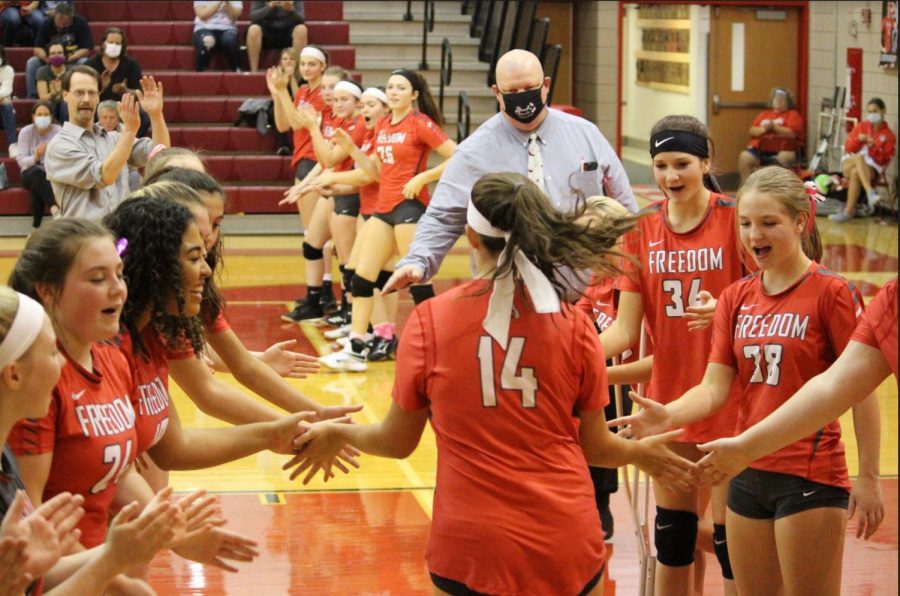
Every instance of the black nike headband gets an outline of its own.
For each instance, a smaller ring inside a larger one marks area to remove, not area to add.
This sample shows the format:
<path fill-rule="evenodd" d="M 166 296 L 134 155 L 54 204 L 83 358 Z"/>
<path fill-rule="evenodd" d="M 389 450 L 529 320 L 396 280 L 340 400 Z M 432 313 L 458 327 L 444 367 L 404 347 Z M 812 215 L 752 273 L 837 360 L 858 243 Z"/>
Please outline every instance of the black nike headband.
<path fill-rule="evenodd" d="M 650 143 L 650 154 L 652 158 L 658 154 L 664 152 L 684 152 L 704 159 L 709 157 L 708 142 L 704 137 L 687 131 L 679 130 L 663 130 L 651 136 Z"/>

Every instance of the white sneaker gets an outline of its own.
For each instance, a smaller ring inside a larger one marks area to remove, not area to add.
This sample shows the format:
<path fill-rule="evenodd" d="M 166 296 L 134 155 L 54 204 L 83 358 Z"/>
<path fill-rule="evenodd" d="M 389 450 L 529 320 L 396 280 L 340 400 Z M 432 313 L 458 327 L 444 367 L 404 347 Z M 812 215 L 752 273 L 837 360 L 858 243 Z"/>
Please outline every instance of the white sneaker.
<path fill-rule="evenodd" d="M 13 143 L 8 146 L 8 153 L 10 158 L 15 159 L 18 157 L 18 153 L 17 144 Z"/>
<path fill-rule="evenodd" d="M 331 330 L 325 331 L 323 335 L 327 339 L 333 340 L 348 337 L 351 331 L 351 325 L 343 325 L 339 327 Z"/>
<path fill-rule="evenodd" d="M 335 342 L 335 343 L 343 349 L 347 348 L 350 344 L 350 339 L 349 335 L 347 336 L 338 338 Z"/>
<path fill-rule="evenodd" d="M 355 354 L 349 346 L 343 350 L 319 358 L 319 361 L 327 367 L 333 370 L 343 372 L 363 372 L 367 370 L 367 366 L 365 354 Z"/>

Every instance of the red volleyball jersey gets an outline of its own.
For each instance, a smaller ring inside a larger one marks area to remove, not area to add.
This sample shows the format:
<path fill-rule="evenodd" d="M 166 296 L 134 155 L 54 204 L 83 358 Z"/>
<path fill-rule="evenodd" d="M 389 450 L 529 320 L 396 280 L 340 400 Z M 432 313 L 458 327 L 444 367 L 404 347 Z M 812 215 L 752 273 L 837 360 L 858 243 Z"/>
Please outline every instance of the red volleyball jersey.
<path fill-rule="evenodd" d="M 699 292 L 704 289 L 718 299 L 727 286 L 744 276 L 735 222 L 735 202 L 721 194 L 711 193 L 705 217 L 694 229 L 681 233 L 672 231 L 667 218 L 667 200 L 655 203 L 641 212 L 648 214 L 638 221 L 637 228 L 626 235 L 623 250 L 637 259 L 641 268 L 638 272 L 626 261 L 626 274 L 618 278 L 621 290 L 639 293 L 642 300 L 645 323 L 654 343 L 654 359 L 647 397 L 664 404 L 673 401 L 702 380 L 708 358 L 712 333 L 710 326 L 700 331 L 688 331 L 685 308 L 695 303 Z M 737 417 L 737 408 L 727 406 L 711 417 L 687 426 L 680 440 L 686 442 L 705 442 L 732 434 Z"/>
<path fill-rule="evenodd" d="M 359 187 L 360 205 L 360 214 L 368 216 L 374 214 L 377 203 L 380 189 L 379 181 L 376 181 L 369 184 Z M 367 134 L 363 139 L 359 146 L 362 152 L 369 156 L 375 155 L 374 138 L 375 140 L 375 130 L 367 130 Z"/>
<path fill-rule="evenodd" d="M 353 118 L 343 121 L 341 127 L 349 133 L 353 142 L 357 147 L 361 147 L 371 132 L 366 127 L 364 118 L 361 115 Z M 333 171 L 337 172 L 348 171 L 354 169 L 354 163 L 352 157 L 349 157 L 333 167 Z"/>
<path fill-rule="evenodd" d="M 126 330 L 119 334 L 122 351 L 128 360 L 132 373 L 133 392 L 132 401 L 136 415 L 136 426 L 138 438 L 138 447 L 137 454 L 141 455 L 158 442 L 165 433 L 169 419 L 170 397 L 168 389 L 168 374 L 167 351 L 159 332 L 149 323 L 140 334 L 146 353 L 133 354 L 132 339 Z"/>
<path fill-rule="evenodd" d="M 608 402 L 604 357 L 595 330 L 586 316 L 567 306 L 565 313 L 537 315 L 518 292 L 515 297 L 516 313 L 510 323 L 508 348 L 504 351 L 481 327 L 491 293 L 476 294 L 491 283 L 476 279 L 417 306 L 401 335 L 393 399 L 407 412 L 429 407 L 438 450 L 437 486 L 427 559 L 430 571 L 486 593 L 577 593 L 600 570 L 605 550 L 588 469 L 579 441 L 579 423 L 573 411 L 602 409 Z"/>
<path fill-rule="evenodd" d="M 138 441 L 135 425 L 136 416 L 130 398 L 132 386 L 130 369 L 126 360 L 115 346 L 106 344 L 92 345 L 93 370 L 89 371 L 70 358 L 60 343 L 60 349 L 68 361 L 54 390 L 48 413 L 44 418 L 21 420 L 15 425 L 9 437 L 9 444 L 16 455 L 35 455 L 52 453 L 52 463 L 42 497 L 46 501 L 58 494 L 66 491 L 84 496 L 85 514 L 77 526 L 81 531 L 81 543 L 88 549 L 104 542 L 108 525 L 109 509 L 116 492 L 116 483 L 137 456 Z"/>
<path fill-rule="evenodd" d="M 752 126 L 759 127 L 764 120 L 770 120 L 776 125 L 788 128 L 792 130 L 796 136 L 797 140 L 802 142 L 804 127 L 805 126 L 803 118 L 796 110 L 787 110 L 779 112 L 774 110 L 767 110 L 760 113 L 753 121 Z M 781 137 L 782 136 L 773 131 L 767 132 L 757 137 L 752 137 L 748 144 L 750 147 L 759 148 L 762 143 Z M 772 151 L 779 148 L 773 147 Z"/>
<path fill-rule="evenodd" d="M 294 151 L 291 166 L 294 169 L 301 159 L 308 159 L 315 160 L 315 154 L 309 132 L 304 128 L 293 130 Z M 325 102 L 321 95 L 321 86 L 311 89 L 306 83 L 297 90 L 294 100 L 294 104 L 295 108 L 311 107 L 320 112 L 324 111 L 326 107 Z"/>
<path fill-rule="evenodd" d="M 858 153 L 865 147 L 869 156 L 882 167 L 887 166 L 894 157 L 896 148 L 896 137 L 889 127 L 885 125 L 876 130 L 874 125 L 866 120 L 861 120 L 854 127 L 845 141 L 844 149 L 846 153 Z M 860 141 L 859 134 L 863 134 L 873 139 L 873 143 L 870 147 L 867 142 Z"/>
<path fill-rule="evenodd" d="M 380 213 L 388 213 L 403 201 L 403 188 L 409 180 L 426 169 L 429 153 L 449 139 L 442 128 L 427 116 L 417 111 L 412 111 L 396 124 L 392 124 L 390 117 L 382 119 L 375 127 L 375 149 L 381 163 L 379 199 L 375 210 Z M 417 199 L 426 205 L 431 201 L 427 186 L 422 187 Z"/>
<path fill-rule="evenodd" d="M 893 278 L 883 287 L 869 305 L 853 334 L 852 339 L 881 350 L 896 379 L 898 378 L 898 287 L 897 278 Z"/>
<path fill-rule="evenodd" d="M 720 298 L 716 311 L 710 361 L 736 368 L 740 391 L 739 399 L 729 398 L 741 405 L 738 430 L 742 432 L 765 418 L 795 394 L 808 380 L 826 370 L 845 348 L 863 311 L 863 301 L 858 291 L 846 280 L 813 262 L 803 276 L 789 288 L 776 295 L 768 295 L 763 288 L 761 272 L 751 275 L 729 287 Z M 839 421 L 835 420 L 814 434 L 753 462 L 751 468 L 800 476 L 827 485 L 850 488 Z"/>
<path fill-rule="evenodd" d="M 575 307 L 583 312 L 594 321 L 595 325 L 602 334 L 614 321 L 616 317 L 618 302 L 618 298 L 615 278 L 608 277 L 597 282 L 593 279 L 590 286 L 586 288 L 581 298 L 576 302 Z M 622 364 L 637 361 L 639 350 L 629 349 L 622 353 L 620 360 Z"/>

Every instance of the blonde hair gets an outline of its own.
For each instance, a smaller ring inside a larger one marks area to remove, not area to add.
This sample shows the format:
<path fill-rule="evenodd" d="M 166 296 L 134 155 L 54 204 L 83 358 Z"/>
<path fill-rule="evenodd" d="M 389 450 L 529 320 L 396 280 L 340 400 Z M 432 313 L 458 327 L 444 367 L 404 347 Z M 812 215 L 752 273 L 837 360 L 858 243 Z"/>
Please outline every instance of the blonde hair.
<path fill-rule="evenodd" d="M 0 344 L 4 341 L 9 332 L 18 310 L 19 302 L 19 297 L 13 289 L 3 284 L 0 288 Z"/>
<path fill-rule="evenodd" d="M 820 261 L 822 254 L 822 247 L 820 235 L 811 208 L 811 199 L 807 193 L 803 181 L 795 174 L 789 170 L 780 166 L 769 166 L 758 169 L 751 174 L 737 192 L 736 199 L 738 207 L 743 196 L 750 191 L 767 194 L 780 203 L 787 212 L 791 218 L 795 218 L 801 213 L 806 213 L 809 222 L 801 234 L 801 247 L 807 257 L 814 261 Z"/>

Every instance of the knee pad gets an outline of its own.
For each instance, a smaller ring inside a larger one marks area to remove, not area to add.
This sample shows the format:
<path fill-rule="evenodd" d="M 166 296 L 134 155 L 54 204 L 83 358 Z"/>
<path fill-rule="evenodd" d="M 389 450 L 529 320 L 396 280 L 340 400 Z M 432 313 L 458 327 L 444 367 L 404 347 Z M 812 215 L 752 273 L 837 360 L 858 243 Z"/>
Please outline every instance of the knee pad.
<path fill-rule="evenodd" d="M 342 271 L 342 283 L 346 291 L 351 291 L 352 285 L 352 280 L 355 274 L 355 270 L 347 267 L 344 267 Z"/>
<path fill-rule="evenodd" d="M 375 283 L 365 279 L 355 273 L 354 274 L 352 280 L 352 293 L 353 297 L 369 298 L 374 296 Z"/>
<path fill-rule="evenodd" d="M 727 547 L 726 528 L 725 524 L 713 524 L 713 544 L 715 553 L 721 567 L 723 578 L 730 580 L 734 579 Z"/>
<path fill-rule="evenodd" d="M 410 286 L 410 293 L 414 301 L 414 304 L 417 305 L 435 296 L 434 290 L 432 284 L 426 284 L 422 285 L 414 285 Z"/>
<path fill-rule="evenodd" d="M 384 286 L 390 278 L 393 273 L 392 271 L 387 271 L 383 270 L 379 272 L 378 277 L 376 281 L 376 289 L 382 290 Z"/>
<path fill-rule="evenodd" d="M 303 242 L 302 247 L 303 255 L 305 259 L 310 260 L 319 260 L 323 259 L 324 252 L 322 248 L 316 248 L 306 242 Z"/>
<path fill-rule="evenodd" d="M 698 529 L 698 517 L 694 512 L 668 509 L 657 506 L 654 539 L 657 551 L 657 560 L 664 565 L 675 567 L 687 566 L 694 562 L 694 553 Z"/>

